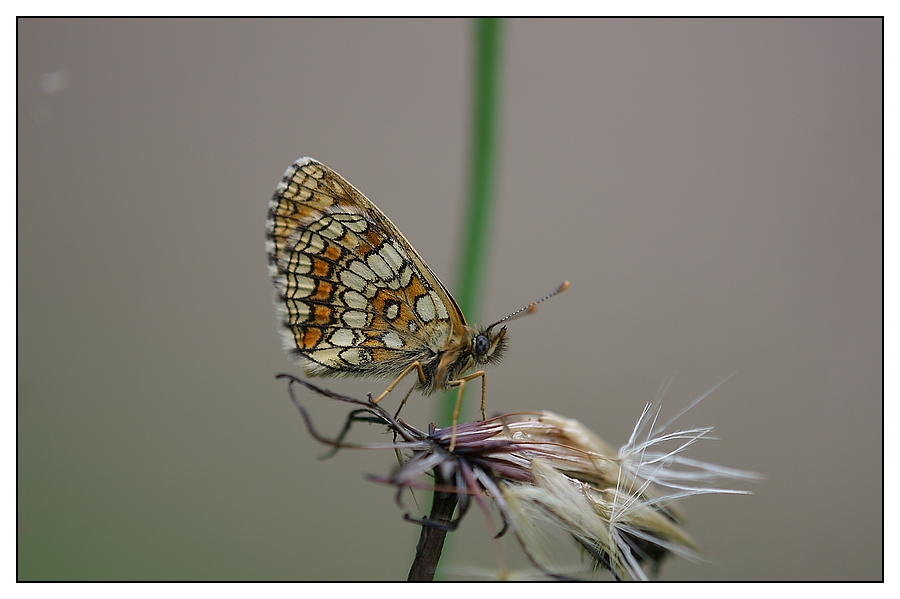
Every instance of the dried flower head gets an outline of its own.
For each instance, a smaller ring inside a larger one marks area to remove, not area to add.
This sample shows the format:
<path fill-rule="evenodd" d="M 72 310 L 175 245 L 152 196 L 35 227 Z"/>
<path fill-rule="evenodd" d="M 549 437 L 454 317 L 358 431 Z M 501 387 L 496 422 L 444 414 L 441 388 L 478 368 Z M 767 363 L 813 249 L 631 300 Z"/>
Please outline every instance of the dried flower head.
<path fill-rule="evenodd" d="M 474 500 L 490 518 L 487 499 L 492 500 L 504 522 L 498 537 L 511 530 L 532 563 L 548 575 L 564 578 L 563 567 L 553 562 L 552 530 L 563 531 L 579 543 L 595 565 L 609 570 L 616 579 L 646 579 L 670 553 L 693 559 L 702 557 L 697 546 L 681 526 L 681 514 L 672 502 L 686 496 L 708 493 L 748 493 L 712 486 L 720 478 L 755 480 L 757 475 L 686 458 L 681 454 L 697 440 L 710 438 L 711 427 L 668 431 L 675 419 L 658 426 L 659 408 L 647 403 L 626 445 L 617 450 L 577 421 L 547 411 L 514 413 L 457 425 L 454 438 L 453 427 L 418 430 L 383 410 L 379 405 L 338 395 L 288 375 L 279 375 L 323 395 L 356 405 L 338 439 L 328 439 L 316 433 L 308 414 L 290 388 L 291 395 L 314 438 L 337 449 L 390 447 L 405 455 L 399 468 L 389 476 L 372 478 L 398 487 L 398 504 L 405 489 L 426 488 L 454 496 L 458 503 L 455 518 L 446 523 L 406 516 L 408 520 L 448 530 L 455 528 Z M 389 445 L 351 445 L 343 441 L 353 422 L 358 421 L 381 423 L 394 433 L 395 441 Z M 703 399 L 712 389 L 679 414 Z"/>

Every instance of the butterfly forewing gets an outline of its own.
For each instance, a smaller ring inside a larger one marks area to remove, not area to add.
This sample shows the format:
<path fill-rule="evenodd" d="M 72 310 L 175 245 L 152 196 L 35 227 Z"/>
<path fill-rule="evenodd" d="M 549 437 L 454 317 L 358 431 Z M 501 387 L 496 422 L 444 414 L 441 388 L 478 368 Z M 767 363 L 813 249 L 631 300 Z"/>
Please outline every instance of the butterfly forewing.
<path fill-rule="evenodd" d="M 334 171 L 310 158 L 301 158 L 288 168 L 270 203 L 267 224 L 269 267 L 274 280 L 285 345 L 293 353 L 306 359 L 308 374 L 339 375 L 397 376 L 414 363 L 432 361 L 451 341 L 465 338 L 467 328 L 464 317 L 449 293 L 391 221 L 361 193 Z"/>

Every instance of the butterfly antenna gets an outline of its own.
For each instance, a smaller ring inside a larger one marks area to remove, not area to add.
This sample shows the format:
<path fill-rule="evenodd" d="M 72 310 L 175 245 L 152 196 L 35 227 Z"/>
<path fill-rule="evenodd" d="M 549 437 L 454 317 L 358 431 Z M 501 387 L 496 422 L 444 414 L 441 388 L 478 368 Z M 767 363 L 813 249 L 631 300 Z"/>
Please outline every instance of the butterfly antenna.
<path fill-rule="evenodd" d="M 564 281 L 557 289 L 548 295 L 518 310 L 490 325 L 486 330 L 489 331 L 494 327 L 500 324 L 534 312 L 537 310 L 537 305 L 565 291 L 569 286 L 569 281 Z"/>

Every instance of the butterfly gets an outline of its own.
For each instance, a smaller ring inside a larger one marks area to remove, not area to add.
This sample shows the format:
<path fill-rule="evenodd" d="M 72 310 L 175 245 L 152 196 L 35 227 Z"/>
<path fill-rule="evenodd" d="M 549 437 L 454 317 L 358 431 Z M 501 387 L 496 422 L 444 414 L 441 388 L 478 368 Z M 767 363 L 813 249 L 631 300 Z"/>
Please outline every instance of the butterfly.
<path fill-rule="evenodd" d="M 416 372 L 416 387 L 425 395 L 458 387 L 459 392 L 453 418 L 454 432 L 466 382 L 482 378 L 482 419 L 486 418 L 485 371 L 466 372 L 500 360 L 507 346 L 505 322 L 566 289 L 567 282 L 550 295 L 486 327 L 471 327 L 451 294 L 398 229 L 372 202 L 340 175 L 311 157 L 302 157 L 288 167 L 269 204 L 266 235 L 269 270 L 275 285 L 275 302 L 279 314 L 284 345 L 289 352 L 305 361 L 308 376 L 364 376 L 395 379 L 374 402 L 378 403 L 406 376 Z"/>

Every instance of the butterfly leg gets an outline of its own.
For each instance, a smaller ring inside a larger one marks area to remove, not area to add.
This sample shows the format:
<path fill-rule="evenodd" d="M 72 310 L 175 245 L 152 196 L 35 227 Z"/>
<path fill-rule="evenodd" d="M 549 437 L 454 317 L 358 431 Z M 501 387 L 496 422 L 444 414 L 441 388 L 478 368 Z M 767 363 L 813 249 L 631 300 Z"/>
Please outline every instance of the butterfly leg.
<path fill-rule="evenodd" d="M 486 419 L 485 414 L 486 397 L 485 394 L 485 371 L 479 371 L 461 378 L 447 383 L 448 386 L 459 386 L 458 396 L 453 415 L 450 450 L 451 452 L 455 449 L 456 437 L 456 433 L 465 385 L 469 381 L 479 377 L 482 377 L 482 404 L 481 408 L 483 419 Z"/>
<path fill-rule="evenodd" d="M 400 412 L 407 402 L 408 399 L 412 392 L 415 388 L 415 383 L 405 395 L 394 416 L 395 420 L 398 417 Z"/>
<path fill-rule="evenodd" d="M 401 381 L 404 378 L 413 371 L 417 369 L 418 378 L 420 383 L 424 385 L 427 381 L 421 365 L 419 361 L 415 361 L 406 368 L 386 389 L 383 393 L 373 400 L 373 403 L 377 404 L 389 394 Z M 403 406 L 411 393 L 412 389 L 410 389 L 403 401 L 401 407 Z"/>

